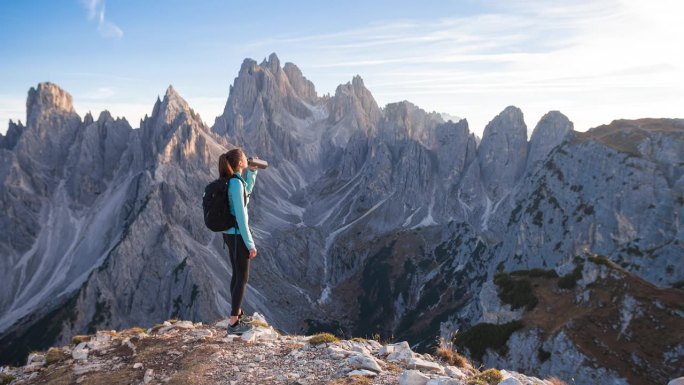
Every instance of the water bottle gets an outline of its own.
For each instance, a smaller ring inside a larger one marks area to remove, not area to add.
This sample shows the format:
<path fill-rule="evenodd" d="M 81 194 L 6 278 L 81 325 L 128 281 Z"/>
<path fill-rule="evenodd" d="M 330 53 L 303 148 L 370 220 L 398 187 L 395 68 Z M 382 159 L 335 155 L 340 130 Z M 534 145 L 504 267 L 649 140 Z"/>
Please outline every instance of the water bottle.
<path fill-rule="evenodd" d="M 265 169 L 268 167 L 268 163 L 266 160 L 260 159 L 256 159 L 252 157 L 248 158 L 248 165 L 251 167 L 256 167 L 259 169 Z"/>

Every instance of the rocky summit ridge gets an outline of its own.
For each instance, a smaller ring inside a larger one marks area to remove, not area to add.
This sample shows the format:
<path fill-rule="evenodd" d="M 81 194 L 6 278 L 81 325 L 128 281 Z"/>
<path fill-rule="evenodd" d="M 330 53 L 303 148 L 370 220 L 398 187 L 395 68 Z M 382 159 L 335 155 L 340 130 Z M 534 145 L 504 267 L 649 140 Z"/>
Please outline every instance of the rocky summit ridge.
<path fill-rule="evenodd" d="M 241 335 L 228 334 L 226 330 L 227 320 L 207 324 L 178 320 L 169 320 L 148 329 L 136 327 L 120 331 L 110 330 L 98 331 L 94 334 L 74 336 L 71 344 L 30 354 L 25 366 L 0 368 L 0 383 L 13 385 L 74 383 L 79 384 L 252 384 L 257 385 L 272 384 L 329 385 L 358 384 L 412 385 L 557 385 L 561 383 L 558 379 L 544 380 L 509 371 L 490 369 L 480 371 L 463 358 L 449 361 L 445 348 L 437 355 L 414 353 L 407 342 L 381 343 L 373 339 L 355 338 L 348 340 L 340 340 L 326 333 L 308 336 L 282 334 L 269 325 L 260 314 L 255 313 L 252 319 L 252 329 Z"/>
<path fill-rule="evenodd" d="M 679 334 L 668 330 L 682 321 L 684 269 L 684 119 L 618 120 L 582 133 L 574 131 L 570 118 L 552 110 L 539 121 L 528 140 L 522 111 L 512 105 L 493 118 L 480 139 L 471 132 L 467 120 L 451 121 L 406 101 L 379 106 L 359 75 L 338 87 L 333 95 L 320 95 L 297 67 L 272 55 L 260 63 L 247 58 L 230 87 L 224 113 L 209 127 L 172 86 L 156 100 L 138 129 L 106 112 L 81 118 L 72 107 L 70 95 L 53 84 L 42 83 L 28 92 L 26 124 L 12 122 L 5 136 L 0 136 L 0 235 L 0 359 L 5 363 L 23 364 L 30 351 L 68 343 L 73 336 L 136 326 L 148 327 L 171 318 L 209 323 L 228 314 L 230 265 L 220 237 L 206 230 L 199 207 L 202 188 L 216 177 L 216 158 L 235 145 L 268 160 L 271 166 L 259 174 L 250 209 L 250 222 L 260 252 L 252 267 L 245 309 L 262 313 L 280 330 L 299 335 L 328 331 L 347 338 L 355 336 L 409 341 L 415 352 L 431 353 L 438 338 L 453 342 L 477 364 L 510 369 L 544 378 L 555 375 L 578 384 L 658 382 L 684 375 L 684 347 Z M 661 299 L 653 303 L 641 291 Z M 557 302 L 573 312 L 560 312 Z"/>

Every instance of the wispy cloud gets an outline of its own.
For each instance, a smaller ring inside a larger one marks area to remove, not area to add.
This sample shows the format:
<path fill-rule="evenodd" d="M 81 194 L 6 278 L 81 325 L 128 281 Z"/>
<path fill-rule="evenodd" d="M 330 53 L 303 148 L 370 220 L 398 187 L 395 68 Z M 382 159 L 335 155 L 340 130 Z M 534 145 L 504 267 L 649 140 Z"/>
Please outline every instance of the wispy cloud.
<path fill-rule="evenodd" d="M 25 118 L 25 101 L 12 95 L 0 94 L 0 133 L 6 133 L 10 119 L 16 123 L 18 121 L 23 121 L 24 125 L 26 123 Z"/>
<path fill-rule="evenodd" d="M 82 97 L 87 100 L 108 100 L 113 99 L 111 98 L 117 94 L 116 90 L 112 87 L 99 87 L 89 91 L 83 94 Z"/>
<path fill-rule="evenodd" d="M 123 30 L 113 23 L 105 18 L 105 0 L 81 0 L 87 11 L 89 20 L 93 21 L 94 19 L 99 24 L 97 29 L 101 36 L 108 38 L 121 39 L 124 34 Z"/>
<path fill-rule="evenodd" d="M 381 104 L 398 100 L 410 100 L 427 109 L 433 109 L 467 117 L 474 131 L 481 131 L 488 120 L 510 103 L 518 105 L 525 111 L 531 125 L 548 110 L 561 109 L 582 129 L 617 118 L 653 114 L 645 109 L 644 101 L 684 91 L 684 67 L 678 57 L 684 56 L 684 46 L 671 40 L 684 33 L 684 27 L 676 21 L 677 5 L 673 0 L 659 0 L 655 6 L 643 5 L 640 0 L 583 0 L 567 3 L 550 0 L 486 0 L 487 10 L 476 15 L 428 20 L 395 20 L 316 35 L 287 36 L 254 41 L 249 51 L 265 50 L 282 52 L 304 66 L 304 73 L 326 92 L 355 74 L 361 74 L 373 94 Z M 667 115 L 679 110 L 674 100 L 660 108 L 655 114 Z"/>

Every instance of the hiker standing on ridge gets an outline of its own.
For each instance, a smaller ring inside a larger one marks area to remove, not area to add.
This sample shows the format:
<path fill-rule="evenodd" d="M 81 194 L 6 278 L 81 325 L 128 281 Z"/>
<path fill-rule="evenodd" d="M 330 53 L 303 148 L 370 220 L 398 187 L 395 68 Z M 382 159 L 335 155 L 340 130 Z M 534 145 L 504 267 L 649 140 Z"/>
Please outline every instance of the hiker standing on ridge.
<path fill-rule="evenodd" d="M 248 166 L 248 161 L 244 153 L 240 148 L 235 148 L 220 156 L 218 165 L 220 178 L 228 180 L 228 196 L 230 212 L 235 218 L 236 225 L 223 232 L 223 239 L 229 250 L 232 269 L 232 275 L 230 287 L 231 293 L 231 315 L 227 329 L 229 334 L 241 334 L 251 328 L 241 308 L 249 275 L 249 263 L 257 254 L 257 250 L 249 228 L 247 206 L 255 181 L 257 173 L 257 167 Z M 246 176 L 243 177 L 245 169 L 247 169 Z"/>

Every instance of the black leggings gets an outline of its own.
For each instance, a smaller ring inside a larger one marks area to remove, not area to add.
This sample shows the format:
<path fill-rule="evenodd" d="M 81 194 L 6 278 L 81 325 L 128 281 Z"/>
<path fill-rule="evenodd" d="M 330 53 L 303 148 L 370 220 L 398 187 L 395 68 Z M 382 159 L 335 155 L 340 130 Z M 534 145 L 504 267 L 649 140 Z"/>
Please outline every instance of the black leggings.
<path fill-rule="evenodd" d="M 230 285 L 231 297 L 231 316 L 238 316 L 239 312 L 244 296 L 247 283 L 249 276 L 249 252 L 241 236 L 242 235 L 223 234 L 223 239 L 229 250 L 230 259 L 232 267 L 232 276 Z"/>

